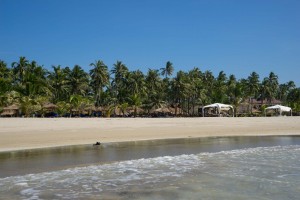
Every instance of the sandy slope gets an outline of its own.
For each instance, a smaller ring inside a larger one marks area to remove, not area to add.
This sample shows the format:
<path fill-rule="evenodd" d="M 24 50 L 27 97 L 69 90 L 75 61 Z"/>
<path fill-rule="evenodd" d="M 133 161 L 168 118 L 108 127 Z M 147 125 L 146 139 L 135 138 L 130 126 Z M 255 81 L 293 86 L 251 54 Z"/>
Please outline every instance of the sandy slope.
<path fill-rule="evenodd" d="M 300 117 L 278 117 L 266 118 L 262 117 L 260 118 L 123 118 L 51 118 L 36 118 L 34 119 L 30 118 L 26 119 L 22 118 L 0 118 L 0 151 L 4 151 L 68 145 L 83 144 L 91 144 L 97 141 L 106 142 L 141 140 L 171 138 L 198 137 L 213 136 L 254 135 L 300 135 Z"/>

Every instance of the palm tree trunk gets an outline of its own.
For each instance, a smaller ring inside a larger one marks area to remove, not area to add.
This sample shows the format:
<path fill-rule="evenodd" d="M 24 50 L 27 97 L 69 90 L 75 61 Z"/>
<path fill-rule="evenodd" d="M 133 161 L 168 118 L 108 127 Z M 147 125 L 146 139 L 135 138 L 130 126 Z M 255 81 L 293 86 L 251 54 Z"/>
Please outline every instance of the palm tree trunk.
<path fill-rule="evenodd" d="M 252 115 L 253 113 L 253 99 L 254 98 L 250 97 L 250 111 Z"/>
<path fill-rule="evenodd" d="M 192 100 L 192 106 L 193 110 L 192 115 L 195 116 L 195 101 L 196 97 L 194 96 Z"/>

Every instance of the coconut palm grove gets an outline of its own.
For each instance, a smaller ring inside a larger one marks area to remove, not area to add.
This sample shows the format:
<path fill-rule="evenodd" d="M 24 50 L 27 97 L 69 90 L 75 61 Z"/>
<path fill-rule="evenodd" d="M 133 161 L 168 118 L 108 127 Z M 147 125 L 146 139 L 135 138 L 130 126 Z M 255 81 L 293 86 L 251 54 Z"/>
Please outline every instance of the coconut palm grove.
<path fill-rule="evenodd" d="M 159 113 L 168 113 L 172 116 L 199 116 L 199 109 L 205 105 L 217 102 L 233 105 L 238 116 L 260 116 L 267 105 L 271 105 L 275 102 L 292 108 L 295 116 L 300 112 L 300 88 L 297 88 L 292 80 L 286 83 L 279 83 L 278 75 L 271 71 L 268 77 L 262 77 L 254 71 L 247 77 L 238 80 L 233 73 L 229 75 L 224 71 L 214 74 L 210 71 L 203 71 L 196 67 L 189 71 L 178 71 L 175 75 L 172 62 L 168 61 L 160 68 L 150 69 L 145 73 L 139 70 L 131 71 L 129 67 L 121 61 L 117 61 L 113 66 L 109 67 L 101 59 L 90 63 L 90 71 L 85 71 L 81 66 L 65 67 L 58 65 L 48 70 L 42 65 L 33 60 L 29 60 L 25 57 L 21 57 L 11 64 L 0 59 L 0 110 L 1 116 L 40 117 L 55 116 L 59 117 L 92 116 L 96 117 L 125 116 L 133 117 L 140 116 L 146 117 L 155 116 L 160 116 Z M 14 107 L 19 111 L 5 113 L 5 108 Z M 255 102 L 261 106 L 254 106 Z"/>

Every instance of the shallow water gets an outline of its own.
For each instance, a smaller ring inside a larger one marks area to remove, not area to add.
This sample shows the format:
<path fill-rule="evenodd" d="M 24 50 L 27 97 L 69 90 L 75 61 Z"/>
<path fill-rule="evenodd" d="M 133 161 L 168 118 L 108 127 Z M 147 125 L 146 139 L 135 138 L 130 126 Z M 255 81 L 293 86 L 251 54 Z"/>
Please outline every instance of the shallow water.
<path fill-rule="evenodd" d="M 228 148 L 235 146 L 228 141 L 220 145 L 226 150 L 220 151 L 212 151 L 192 153 L 195 149 L 180 155 L 159 156 L 155 157 L 121 161 L 103 164 L 96 164 L 80 167 L 74 167 L 63 170 L 57 170 L 40 173 L 7 177 L 0 179 L 0 199 L 299 199 L 300 193 L 300 146 L 298 137 L 272 137 L 260 140 L 272 140 L 271 144 L 266 142 L 250 143 L 255 147 L 249 147 L 250 142 L 244 147 L 238 145 L 238 148 L 233 150 Z M 263 147 L 257 147 L 258 144 L 269 144 Z M 194 143 L 186 146 L 194 147 Z M 272 146 L 273 142 L 280 145 Z"/>

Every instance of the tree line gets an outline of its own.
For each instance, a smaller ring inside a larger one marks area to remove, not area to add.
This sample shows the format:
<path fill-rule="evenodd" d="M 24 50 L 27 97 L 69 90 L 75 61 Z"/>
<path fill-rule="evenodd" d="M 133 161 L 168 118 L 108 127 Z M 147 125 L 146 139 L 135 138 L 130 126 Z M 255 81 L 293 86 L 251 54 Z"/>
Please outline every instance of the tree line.
<path fill-rule="evenodd" d="M 149 113 L 150 109 L 168 106 L 175 108 L 180 108 L 180 114 L 187 116 L 197 115 L 193 108 L 217 102 L 230 104 L 237 108 L 241 103 L 246 101 L 251 98 L 256 99 L 266 100 L 270 103 L 274 98 L 280 100 L 283 104 L 291 107 L 295 111 L 300 111 L 300 88 L 297 88 L 293 81 L 280 84 L 278 77 L 274 72 L 270 72 L 269 76 L 261 79 L 258 73 L 253 72 L 246 78 L 238 79 L 232 74 L 228 76 L 224 71 L 219 72 L 216 76 L 210 71 L 202 71 L 197 67 L 187 71 L 179 70 L 175 75 L 173 65 L 169 60 L 162 68 L 156 69 L 148 69 L 147 74 L 139 70 L 130 71 L 128 67 L 122 62 L 118 61 L 113 65 L 111 71 L 103 61 L 97 60 L 90 64 L 91 69 L 87 72 L 80 66 L 76 64 L 73 68 L 56 65 L 50 71 L 35 61 L 29 61 L 24 57 L 20 57 L 18 61 L 14 62 L 9 66 L 5 61 L 0 60 L 0 112 L 6 105 L 19 104 L 23 115 L 28 116 L 41 112 L 43 104 L 49 102 L 53 103 L 59 107 L 55 110 L 61 115 L 71 112 L 70 109 L 77 109 L 90 106 L 99 107 L 105 107 L 111 110 L 117 107 L 123 111 L 130 107 L 134 108 L 134 116 L 137 112 L 137 109 L 141 108 Z"/>

